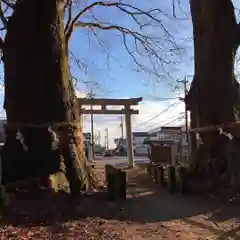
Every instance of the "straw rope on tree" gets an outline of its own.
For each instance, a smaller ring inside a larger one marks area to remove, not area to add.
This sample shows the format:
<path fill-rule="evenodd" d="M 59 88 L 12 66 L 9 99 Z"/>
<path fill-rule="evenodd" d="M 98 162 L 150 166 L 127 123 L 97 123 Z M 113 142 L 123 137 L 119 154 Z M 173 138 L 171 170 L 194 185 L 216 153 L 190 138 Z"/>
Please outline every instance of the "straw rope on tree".
<path fill-rule="evenodd" d="M 162 48 L 157 47 L 159 40 L 156 36 L 146 32 L 144 28 L 150 25 L 158 26 L 158 30 L 162 31 L 161 40 L 164 35 L 165 46 L 169 46 L 169 53 L 173 54 L 181 52 L 181 48 L 176 44 L 166 27 L 162 24 L 162 20 L 166 15 L 161 9 L 155 8 L 142 9 L 135 5 L 118 1 L 97 1 L 89 4 L 77 6 L 78 12 L 72 10 L 79 1 L 65 0 L 61 1 L 51 0 L 0 0 L 0 19 L 6 32 L 4 40 L 0 38 L 0 48 L 3 54 L 5 94 L 4 105 L 7 117 L 6 134 L 6 143 L 1 154 L 3 165 L 3 178 L 8 174 L 13 178 L 17 176 L 17 172 L 13 172 L 13 166 L 17 166 L 18 170 L 22 173 L 21 177 L 39 174 L 39 169 L 46 167 L 43 172 L 48 173 L 47 169 L 54 158 L 58 164 L 63 162 L 65 166 L 65 174 L 70 184 L 71 191 L 75 193 L 92 186 L 96 187 L 98 181 L 93 169 L 85 163 L 83 153 L 83 144 L 82 127 L 75 123 L 79 122 L 80 116 L 69 66 L 69 42 L 73 32 L 77 28 L 87 29 L 97 37 L 96 30 L 118 32 L 122 38 L 124 48 L 139 69 L 159 75 L 159 69 L 170 62 L 166 60 L 166 47 Z M 99 8 L 119 10 L 119 13 L 135 22 L 136 28 L 132 29 L 118 23 L 104 22 L 100 21 L 95 17 L 88 21 L 87 14 Z M 153 65 L 151 69 L 144 65 L 141 60 L 137 58 L 137 54 L 141 56 L 146 56 Z M 19 130 L 25 140 L 21 142 L 15 138 Z M 53 151 L 52 147 L 55 137 L 59 140 L 57 149 Z M 129 43 L 132 39 L 138 51 L 132 51 Z M 10 13 L 11 17 L 5 17 Z M 53 137 L 53 132 L 57 135 Z"/>

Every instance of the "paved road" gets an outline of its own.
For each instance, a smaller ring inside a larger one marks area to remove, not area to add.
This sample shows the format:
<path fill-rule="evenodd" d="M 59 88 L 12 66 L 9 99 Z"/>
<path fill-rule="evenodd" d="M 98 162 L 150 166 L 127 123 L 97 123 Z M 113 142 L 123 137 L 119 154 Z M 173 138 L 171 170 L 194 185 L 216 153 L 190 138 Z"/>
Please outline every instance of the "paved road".
<path fill-rule="evenodd" d="M 102 162 L 104 164 L 121 165 L 126 165 L 127 167 L 128 163 L 127 157 L 111 156 L 113 157 L 104 157 L 96 156 L 95 160 L 99 162 Z M 150 160 L 146 157 L 136 157 L 134 158 L 136 163 L 148 163 L 149 161 Z"/>

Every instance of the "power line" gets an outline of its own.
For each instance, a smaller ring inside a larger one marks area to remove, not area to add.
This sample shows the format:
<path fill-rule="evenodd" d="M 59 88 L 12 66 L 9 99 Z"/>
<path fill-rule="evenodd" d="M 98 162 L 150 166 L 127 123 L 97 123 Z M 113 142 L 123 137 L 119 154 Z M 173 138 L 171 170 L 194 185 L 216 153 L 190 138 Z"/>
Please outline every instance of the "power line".
<path fill-rule="evenodd" d="M 165 109 L 153 117 L 144 122 L 139 125 L 133 128 L 138 128 L 142 126 L 155 119 L 166 112 L 167 111 L 172 107 L 176 105 L 177 104 L 179 104 L 179 102 L 176 102 L 170 105 Z"/>
<path fill-rule="evenodd" d="M 168 98 L 153 98 L 154 101 L 165 101 L 172 100 L 179 99 L 179 97 L 170 97 Z"/>
<path fill-rule="evenodd" d="M 158 123 L 160 122 L 154 124 L 149 127 L 149 128 L 153 128 L 155 126 L 159 126 L 160 124 L 164 124 L 167 120 L 175 118 L 174 119 L 177 117 L 182 116 L 180 115 L 184 114 L 184 112 L 180 112 L 180 113 L 174 115 L 170 117 L 166 120 L 165 119 L 162 123 Z"/>
<path fill-rule="evenodd" d="M 176 118 L 165 124 L 163 125 L 166 126 L 167 126 L 172 123 L 178 120 L 184 119 L 185 117 L 186 116 L 181 116 L 177 118 Z"/>
<path fill-rule="evenodd" d="M 160 127 L 167 126 L 173 122 L 184 118 L 185 116 L 182 115 L 185 113 L 181 113 L 177 115 L 177 118 L 176 115 L 172 117 L 176 117 L 175 118 L 166 123 L 163 123 L 167 121 L 164 121 L 161 125 L 158 126 Z M 149 132 L 157 129 L 159 127 L 155 127 L 155 128 L 149 130 Z"/>

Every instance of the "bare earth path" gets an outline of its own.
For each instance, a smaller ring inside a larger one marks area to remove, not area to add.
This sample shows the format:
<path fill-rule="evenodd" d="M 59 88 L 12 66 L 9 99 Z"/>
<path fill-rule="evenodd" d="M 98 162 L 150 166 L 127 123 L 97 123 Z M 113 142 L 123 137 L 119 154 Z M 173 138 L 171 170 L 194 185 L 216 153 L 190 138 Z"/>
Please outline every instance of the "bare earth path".
<path fill-rule="evenodd" d="M 200 239 L 214 239 L 218 240 L 231 239 L 240 239 L 240 208 L 229 206 L 225 206 L 190 197 L 183 197 L 175 195 L 171 195 L 162 190 L 157 189 L 148 179 L 146 174 L 143 170 L 138 168 L 129 172 L 129 180 L 130 184 L 128 197 L 127 201 L 121 203 L 115 204 L 107 202 L 105 193 L 94 193 L 93 195 L 74 202 L 64 197 L 48 195 L 35 196 L 28 200 L 25 196 L 18 198 L 18 201 L 12 203 L 5 216 L 0 219 L 0 239 L 81 239 L 85 240 L 92 239 L 121 240 L 119 239 L 133 240 L 150 239 L 148 240 L 175 239 L 191 240 Z M 104 164 L 98 164 L 98 169 L 103 176 Z"/>
<path fill-rule="evenodd" d="M 132 181 L 136 183 L 136 188 L 129 188 L 130 198 L 133 201 L 125 207 L 126 211 L 132 221 L 132 226 L 136 226 L 135 239 L 181 239 L 185 240 L 200 239 L 240 239 L 240 208 L 228 206 L 218 206 L 215 204 L 199 199 L 168 194 L 166 191 L 157 189 L 147 178 L 146 173 L 142 173 L 136 170 L 136 174 L 132 173 L 133 177 Z M 141 227 L 137 226 L 137 223 L 142 223 Z"/>

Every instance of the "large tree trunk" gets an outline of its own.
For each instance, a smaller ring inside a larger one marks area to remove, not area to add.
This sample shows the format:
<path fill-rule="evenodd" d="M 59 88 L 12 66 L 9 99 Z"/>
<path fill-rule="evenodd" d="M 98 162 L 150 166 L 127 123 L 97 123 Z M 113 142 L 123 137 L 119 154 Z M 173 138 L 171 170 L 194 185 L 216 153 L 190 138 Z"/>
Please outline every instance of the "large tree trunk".
<path fill-rule="evenodd" d="M 238 45 L 238 28 L 234 13 L 234 8 L 231 0 L 190 0 L 191 11 L 192 15 L 194 42 L 195 66 L 195 75 L 188 95 L 187 102 L 188 107 L 192 114 L 192 128 L 199 128 L 205 126 L 215 125 L 232 122 L 239 120 L 239 85 L 236 80 L 234 74 L 234 63 L 236 52 Z M 234 140 L 230 143 L 227 137 L 220 136 L 219 131 L 205 130 L 199 132 L 204 144 L 201 148 L 208 152 L 208 158 L 203 159 L 203 154 L 195 153 L 195 165 L 199 171 L 209 171 L 209 164 L 212 165 L 214 160 L 214 167 L 210 169 L 222 172 L 222 167 L 218 168 L 216 166 L 221 166 L 230 160 L 229 156 L 231 156 L 231 164 L 236 163 L 236 154 L 229 154 L 229 144 L 233 146 L 238 145 L 238 129 L 234 128 L 226 128 L 225 131 L 230 132 L 235 136 Z"/>
<path fill-rule="evenodd" d="M 64 163 L 66 167 L 66 175 L 69 181 L 70 189 L 73 193 L 77 193 L 83 185 L 83 147 L 81 123 L 75 95 L 71 80 L 70 80 L 66 47 L 63 22 L 63 13 L 57 0 L 41 0 L 21 1 L 19 0 L 9 21 L 6 35 L 4 45 L 5 87 L 5 106 L 7 117 L 7 128 L 6 126 L 7 139 L 2 153 L 3 169 L 3 182 L 18 180 L 14 178 L 24 178 L 37 174 L 42 170 L 42 174 L 52 173 L 56 171 L 55 166 L 51 167 L 51 163 L 55 161 L 60 162 L 60 156 L 64 158 Z M 61 124 L 52 124 L 52 128 L 58 134 L 60 151 L 52 151 L 52 136 L 48 129 L 51 123 L 63 123 Z M 68 135 L 77 135 L 77 142 L 78 156 L 72 157 L 74 150 L 70 150 L 69 141 L 75 139 Z M 28 151 L 23 151 L 20 143 L 16 138 L 16 133 L 19 128 L 25 139 L 24 143 L 28 146 Z M 23 173 L 23 164 L 25 161 L 28 166 L 32 163 L 34 169 L 30 174 L 28 168 L 27 173 Z M 12 164 L 14 162 L 14 166 L 18 166 L 18 172 L 15 171 L 14 176 L 9 177 L 9 168 L 14 171 Z M 22 176 L 18 175 L 22 172 Z M 78 127 L 76 124 L 78 120 Z"/>

